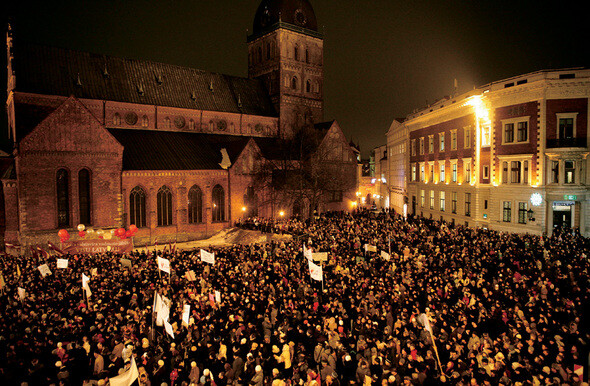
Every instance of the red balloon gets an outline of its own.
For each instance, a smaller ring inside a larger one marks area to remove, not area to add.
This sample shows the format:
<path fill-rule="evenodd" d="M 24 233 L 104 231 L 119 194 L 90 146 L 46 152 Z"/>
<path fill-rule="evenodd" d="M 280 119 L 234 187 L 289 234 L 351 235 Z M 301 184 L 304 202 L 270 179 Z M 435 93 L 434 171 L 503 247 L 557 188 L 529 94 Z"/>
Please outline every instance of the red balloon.
<path fill-rule="evenodd" d="M 125 234 L 125 229 L 123 228 L 118 228 L 115 233 L 117 234 L 115 235 L 121 236 Z"/>
<path fill-rule="evenodd" d="M 120 236 L 121 241 L 122 240 L 126 239 L 126 238 L 125 234 L 124 234 Z"/>
<path fill-rule="evenodd" d="M 58 236 L 63 239 L 69 237 L 69 234 L 67 230 L 66 229 L 62 229 L 58 231 Z"/>
<path fill-rule="evenodd" d="M 78 233 L 79 237 L 84 238 L 86 234 L 86 233 L 85 231 L 81 231 L 79 232 Z"/>
<path fill-rule="evenodd" d="M 131 230 L 127 230 L 125 233 L 125 237 L 131 237 L 133 236 L 133 232 Z"/>
<path fill-rule="evenodd" d="M 133 232 L 136 232 L 138 229 L 136 225 L 135 224 L 131 224 L 129 227 L 129 230 Z"/>
<path fill-rule="evenodd" d="M 99 239 L 103 239 L 103 236 L 101 235 L 97 237 L 101 238 Z"/>

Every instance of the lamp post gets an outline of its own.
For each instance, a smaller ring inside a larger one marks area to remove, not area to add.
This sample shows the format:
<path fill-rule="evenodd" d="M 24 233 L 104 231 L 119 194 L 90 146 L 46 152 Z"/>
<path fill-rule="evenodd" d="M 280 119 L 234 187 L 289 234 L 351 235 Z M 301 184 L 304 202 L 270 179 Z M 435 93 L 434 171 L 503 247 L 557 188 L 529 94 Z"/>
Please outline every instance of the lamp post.
<path fill-rule="evenodd" d="M 533 218 L 534 212 L 533 210 L 529 208 L 527 211 L 528 220 L 531 221 L 535 221 L 535 220 L 534 216 Z"/>

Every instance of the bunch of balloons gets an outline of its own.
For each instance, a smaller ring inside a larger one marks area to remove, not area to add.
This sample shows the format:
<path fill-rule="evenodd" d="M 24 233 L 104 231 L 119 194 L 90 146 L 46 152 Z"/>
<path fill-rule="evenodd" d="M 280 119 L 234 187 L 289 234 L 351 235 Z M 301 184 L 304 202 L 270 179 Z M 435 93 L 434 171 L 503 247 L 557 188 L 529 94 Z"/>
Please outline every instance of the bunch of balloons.
<path fill-rule="evenodd" d="M 78 236 L 83 239 L 87 234 L 91 234 L 95 233 L 98 237 L 102 239 L 109 240 L 114 236 L 119 237 L 121 240 L 135 236 L 138 231 L 137 225 L 132 224 L 130 225 L 128 231 L 123 228 L 114 229 L 109 232 L 105 232 L 104 230 L 100 229 L 94 230 L 91 228 L 86 229 L 85 224 L 80 224 L 77 226 L 78 232 Z M 57 232 L 61 242 L 69 241 L 70 235 L 66 229 L 62 229 Z"/>

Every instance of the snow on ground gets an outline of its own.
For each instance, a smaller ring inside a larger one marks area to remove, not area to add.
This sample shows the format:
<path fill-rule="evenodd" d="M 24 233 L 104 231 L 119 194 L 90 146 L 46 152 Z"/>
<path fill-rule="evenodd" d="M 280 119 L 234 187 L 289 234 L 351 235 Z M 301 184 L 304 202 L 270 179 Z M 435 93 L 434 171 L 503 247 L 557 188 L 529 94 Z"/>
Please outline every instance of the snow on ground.
<path fill-rule="evenodd" d="M 205 248 L 211 246 L 224 246 L 238 244 L 266 243 L 272 241 L 289 241 L 293 239 L 291 235 L 264 234 L 258 231 L 246 230 L 238 228 L 229 228 L 219 232 L 211 237 L 207 239 L 191 241 L 189 242 L 177 243 L 177 249 L 184 250 L 196 248 Z M 166 245 L 158 245 L 156 250 L 162 250 Z M 148 246 L 147 250 L 153 250 L 155 246 Z M 147 247 L 141 247 L 136 250 L 145 250 Z"/>

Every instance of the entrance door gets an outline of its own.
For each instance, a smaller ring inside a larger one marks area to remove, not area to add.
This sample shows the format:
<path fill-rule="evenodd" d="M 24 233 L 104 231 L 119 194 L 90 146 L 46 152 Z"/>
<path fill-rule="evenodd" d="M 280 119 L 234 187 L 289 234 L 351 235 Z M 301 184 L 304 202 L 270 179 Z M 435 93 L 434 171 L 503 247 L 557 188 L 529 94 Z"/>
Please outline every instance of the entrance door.
<path fill-rule="evenodd" d="M 554 228 L 558 227 L 562 229 L 571 227 L 571 207 L 567 207 L 567 210 L 563 210 L 562 207 L 553 207 L 553 224 Z M 559 210 L 555 209 L 559 208 Z"/>

